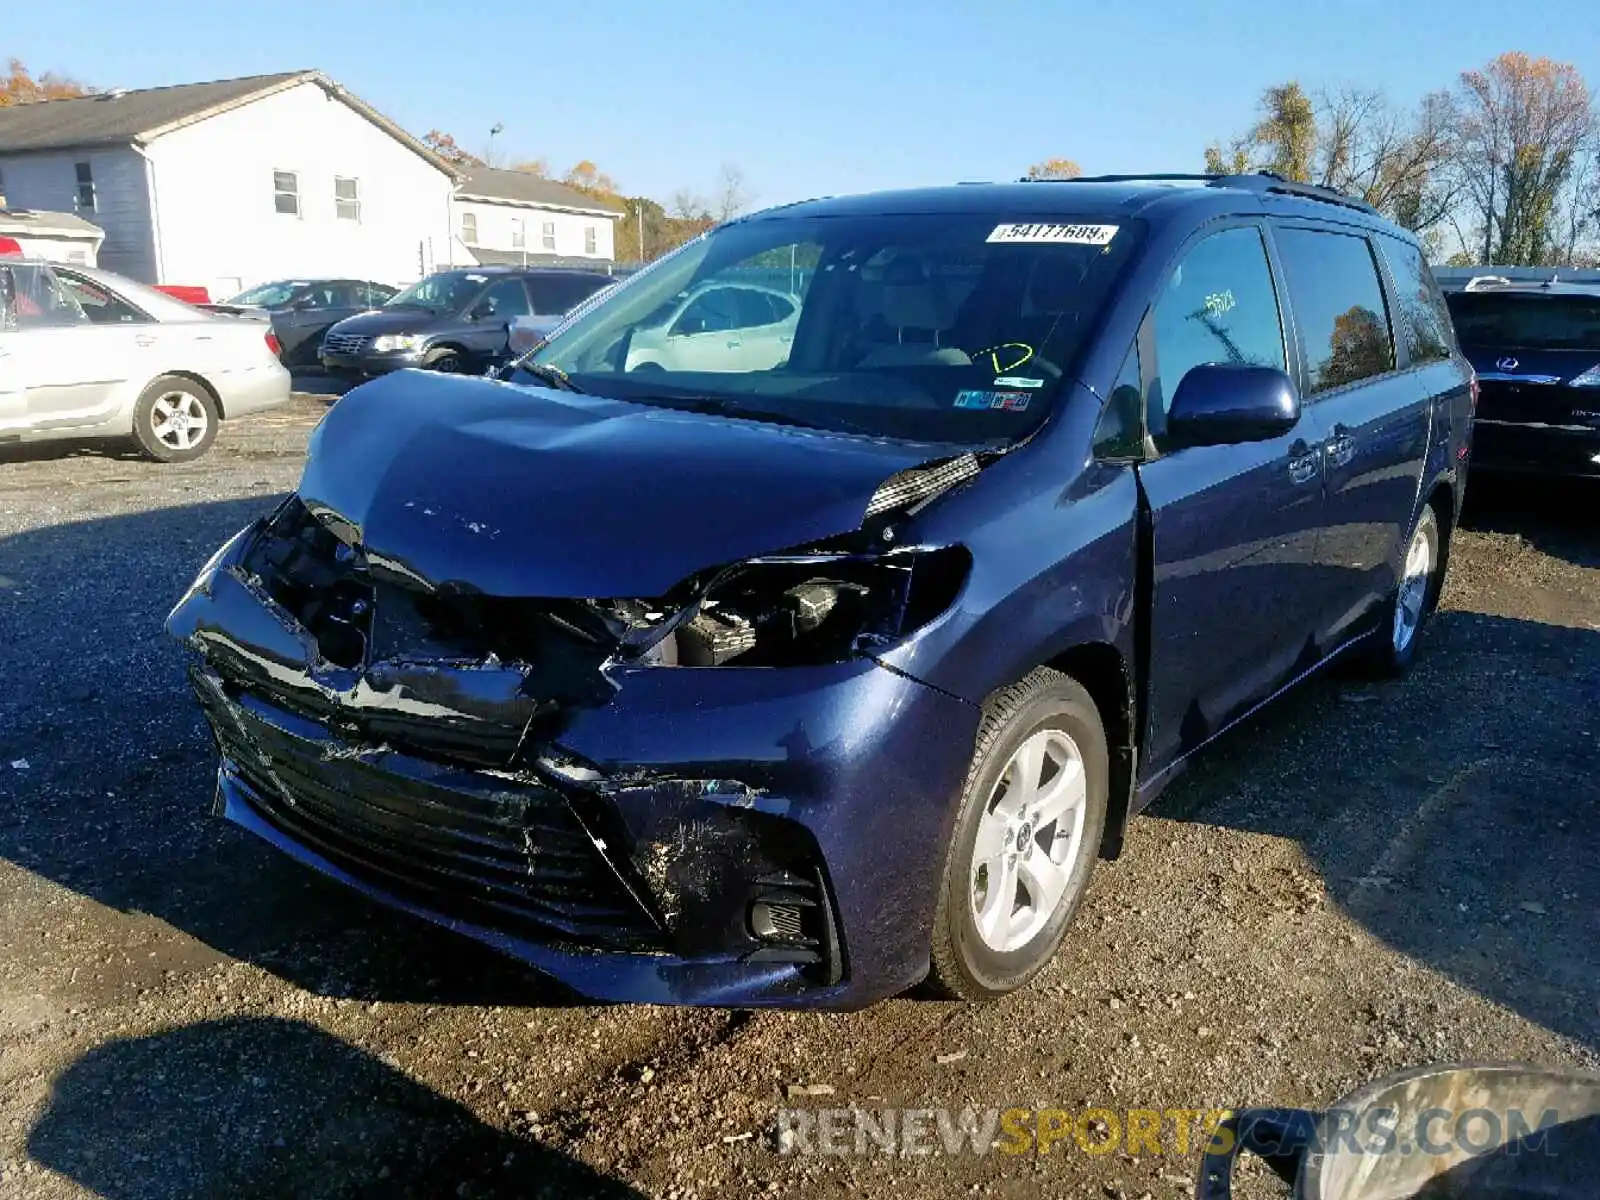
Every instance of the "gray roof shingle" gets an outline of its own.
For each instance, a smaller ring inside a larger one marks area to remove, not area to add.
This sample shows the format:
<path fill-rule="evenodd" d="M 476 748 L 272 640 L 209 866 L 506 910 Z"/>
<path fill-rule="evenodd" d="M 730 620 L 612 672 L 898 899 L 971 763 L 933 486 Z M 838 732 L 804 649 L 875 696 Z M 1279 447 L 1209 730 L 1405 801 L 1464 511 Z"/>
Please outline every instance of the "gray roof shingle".
<path fill-rule="evenodd" d="M 317 77 L 311 70 L 202 83 L 104 93 L 85 97 L 0 107 L 0 154 L 143 141 L 174 126 L 186 124 L 288 84 Z"/>
<path fill-rule="evenodd" d="M 522 172 L 484 167 L 467 169 L 465 178 L 460 185 L 459 194 L 464 197 L 578 210 L 616 217 L 623 215 L 619 209 L 607 205 L 603 200 L 563 184 Z"/>

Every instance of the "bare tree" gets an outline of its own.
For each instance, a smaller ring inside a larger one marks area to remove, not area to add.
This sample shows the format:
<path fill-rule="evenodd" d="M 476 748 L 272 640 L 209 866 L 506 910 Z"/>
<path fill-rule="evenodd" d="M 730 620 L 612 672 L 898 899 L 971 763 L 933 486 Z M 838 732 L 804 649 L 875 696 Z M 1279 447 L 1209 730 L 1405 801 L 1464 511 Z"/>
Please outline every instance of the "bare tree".
<path fill-rule="evenodd" d="M 713 216 L 721 222 L 745 212 L 755 200 L 755 195 L 748 187 L 742 169 L 735 164 L 725 163 L 720 169 L 716 189 L 716 199 L 711 211 Z"/>
<path fill-rule="evenodd" d="M 1560 245 L 1559 264 L 1571 267 L 1582 265 L 1593 256 L 1582 253 L 1590 238 L 1600 234 L 1600 132 L 1590 137 L 1575 160 L 1561 209 L 1559 233 Z"/>
<path fill-rule="evenodd" d="M 1440 224 L 1456 204 L 1460 188 L 1448 169 L 1455 153 L 1453 114 L 1448 96 L 1441 92 L 1426 96 L 1411 115 L 1395 111 L 1380 91 L 1347 88 L 1319 94 L 1317 105 L 1317 183 L 1360 197 L 1408 228 L 1422 233 Z"/>
<path fill-rule="evenodd" d="M 668 200 L 667 207 L 668 214 L 675 219 L 684 220 L 697 220 L 708 219 L 710 215 L 709 206 L 702 195 L 690 188 L 684 187 L 674 191 Z"/>
<path fill-rule="evenodd" d="M 1596 124 L 1588 89 L 1574 66 L 1518 53 L 1500 54 L 1481 70 L 1463 72 L 1455 97 L 1457 149 L 1453 165 L 1477 222 L 1478 238 L 1485 263 L 1540 264 L 1556 250 L 1555 216 L 1557 203 Z"/>

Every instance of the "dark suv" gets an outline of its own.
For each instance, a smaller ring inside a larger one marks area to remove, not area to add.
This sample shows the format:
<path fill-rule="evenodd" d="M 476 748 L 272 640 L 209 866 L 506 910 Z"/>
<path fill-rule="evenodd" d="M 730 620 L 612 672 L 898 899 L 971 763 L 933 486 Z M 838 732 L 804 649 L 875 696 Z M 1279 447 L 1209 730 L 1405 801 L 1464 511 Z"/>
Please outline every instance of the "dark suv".
<path fill-rule="evenodd" d="M 484 267 L 436 272 L 390 298 L 380 309 L 345 319 L 329 328 L 322 338 L 319 355 L 323 368 L 335 376 L 370 377 L 408 367 L 423 367 L 442 372 L 480 374 L 508 358 L 509 329 L 514 318 L 559 316 L 615 280 L 598 272 L 529 268 Z"/>
<path fill-rule="evenodd" d="M 352 390 L 314 432 L 298 492 L 219 550 L 169 617 L 222 750 L 218 802 L 224 814 L 322 872 L 533 963 L 593 997 L 735 1006 L 860 1006 L 926 978 L 945 995 L 989 999 L 1026 983 L 1056 952 L 1099 858 L 1118 854 L 1127 823 L 1215 738 L 1336 657 L 1391 675 L 1410 665 L 1441 586 L 1468 465 L 1471 368 L 1454 349 L 1448 314 L 1414 236 L 1339 194 L 1250 175 L 981 185 L 809 201 L 725 223 L 581 308 L 503 380 L 396 374 Z M 671 315 L 713 294 L 715 321 Z"/>
<path fill-rule="evenodd" d="M 1480 387 L 1474 438 L 1473 463 L 1484 470 L 1600 478 L 1600 284 L 1515 280 L 1488 275 L 1474 279 L 1447 297 L 1461 347 L 1476 369 Z"/>

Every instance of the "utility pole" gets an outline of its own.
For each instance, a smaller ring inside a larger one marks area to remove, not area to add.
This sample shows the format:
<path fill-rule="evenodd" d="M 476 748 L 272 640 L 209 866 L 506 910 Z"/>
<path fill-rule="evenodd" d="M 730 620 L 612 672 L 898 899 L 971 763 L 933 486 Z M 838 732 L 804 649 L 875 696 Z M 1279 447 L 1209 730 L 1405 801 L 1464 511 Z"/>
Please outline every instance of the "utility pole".
<path fill-rule="evenodd" d="M 485 156 L 485 165 L 492 168 L 496 165 L 493 160 L 494 139 L 503 131 L 503 124 L 497 121 L 489 131 L 489 138 Z"/>

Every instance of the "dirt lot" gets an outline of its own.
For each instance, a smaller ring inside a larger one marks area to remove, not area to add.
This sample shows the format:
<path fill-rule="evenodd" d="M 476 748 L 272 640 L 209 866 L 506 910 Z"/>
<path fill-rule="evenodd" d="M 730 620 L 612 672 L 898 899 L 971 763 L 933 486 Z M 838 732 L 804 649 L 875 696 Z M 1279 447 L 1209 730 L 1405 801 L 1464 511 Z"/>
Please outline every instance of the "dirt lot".
<path fill-rule="evenodd" d="M 319 400 L 227 427 L 213 455 L 197 464 L 165 468 L 97 449 L 0 450 L 0 1194 L 10 1196 L 552 1195 L 745 1196 L 1185 1196 L 1198 1163 L 1165 1132 L 1161 1152 L 1087 1154 L 1069 1138 L 1044 1156 L 780 1157 L 773 1134 L 779 1106 L 1192 1109 L 1244 1103 L 1325 1104 L 1363 1082 L 1411 1064 L 1464 1058 L 1600 1065 L 1600 788 L 1593 769 L 1600 725 L 1600 535 L 1593 492 L 1476 487 L 1441 611 L 1411 679 L 1382 687 L 1320 680 L 1227 741 L 1135 826 L 1124 858 L 1101 869 L 1069 943 L 1036 987 L 999 1005 L 975 1008 L 901 999 L 855 1015 L 778 1015 L 588 1006 L 482 949 L 345 893 L 208 815 L 213 752 L 159 626 L 171 602 L 215 545 L 293 484 Z M 1258 1170 L 1248 1194 L 1277 1194 Z M 794 1084 L 834 1089 L 787 1100 Z"/>

